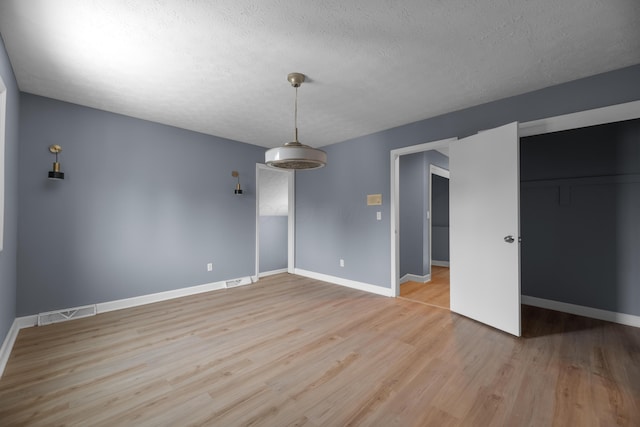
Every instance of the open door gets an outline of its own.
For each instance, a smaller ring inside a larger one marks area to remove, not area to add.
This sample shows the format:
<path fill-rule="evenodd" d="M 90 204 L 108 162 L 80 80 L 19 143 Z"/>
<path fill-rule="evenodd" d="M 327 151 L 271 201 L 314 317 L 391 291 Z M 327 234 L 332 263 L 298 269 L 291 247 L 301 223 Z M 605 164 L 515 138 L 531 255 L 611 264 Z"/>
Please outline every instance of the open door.
<path fill-rule="evenodd" d="M 520 293 L 519 197 L 519 151 L 517 122 L 450 143 L 450 266 L 450 305 L 452 311 L 517 336 L 521 336 Z"/>

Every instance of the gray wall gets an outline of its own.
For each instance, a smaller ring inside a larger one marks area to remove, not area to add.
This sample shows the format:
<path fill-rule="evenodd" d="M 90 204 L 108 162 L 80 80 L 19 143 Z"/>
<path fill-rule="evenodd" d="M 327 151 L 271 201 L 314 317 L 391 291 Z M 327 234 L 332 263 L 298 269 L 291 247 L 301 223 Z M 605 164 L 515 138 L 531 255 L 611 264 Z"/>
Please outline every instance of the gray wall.
<path fill-rule="evenodd" d="M 23 93 L 20 120 L 21 146 L 19 170 L 20 244 L 18 263 L 19 282 L 16 311 L 21 315 L 148 294 L 255 274 L 255 230 L 255 164 L 263 160 L 264 148 L 236 142 Z M 64 147 L 59 160 L 67 179 L 57 182 L 48 181 L 46 177 L 54 158 L 46 148 L 55 143 Z M 245 192 L 243 196 L 234 195 L 235 179 L 231 175 L 232 170 L 239 170 Z M 214 264 L 213 272 L 205 271 L 208 261 Z"/>
<path fill-rule="evenodd" d="M 449 262 L 449 179 L 433 174 L 432 181 L 432 260 Z"/>
<path fill-rule="evenodd" d="M 398 148 L 451 137 L 465 137 L 483 129 L 493 128 L 513 121 L 527 121 L 640 99 L 640 65 L 626 68 L 462 110 L 325 147 L 328 157 L 328 166 L 316 171 L 296 174 L 296 267 L 388 288 L 390 284 L 390 235 L 389 212 L 390 180 L 390 150 Z M 383 207 L 366 207 L 366 194 L 383 193 Z M 375 210 L 382 210 L 383 221 L 375 221 Z M 345 258 L 345 268 L 339 268 L 338 258 Z"/>
<path fill-rule="evenodd" d="M 409 274 L 421 276 L 429 273 L 424 271 L 423 261 L 424 251 L 423 239 L 425 224 L 425 165 L 427 161 L 425 152 L 400 156 L 399 167 L 399 225 L 400 237 L 399 241 L 400 269 L 400 277 Z"/>
<path fill-rule="evenodd" d="M 636 120 L 530 137 L 521 139 L 521 180 L 522 294 L 640 316 L 640 119 Z"/>
<path fill-rule="evenodd" d="M 259 272 L 266 272 L 288 268 L 288 216 L 259 216 L 259 230 L 260 234 L 259 238 L 260 246 Z"/>
<path fill-rule="evenodd" d="M 17 85 L 2 39 L 0 37 L 0 75 L 7 89 L 5 141 L 5 173 L 4 177 L 5 189 L 4 234 L 3 250 L 0 254 L 0 345 L 4 340 L 14 320 L 16 311 L 17 267 L 17 259 L 18 243 L 17 239 L 18 221 L 18 159 L 19 145 L 18 141 L 19 119 L 19 93 Z"/>

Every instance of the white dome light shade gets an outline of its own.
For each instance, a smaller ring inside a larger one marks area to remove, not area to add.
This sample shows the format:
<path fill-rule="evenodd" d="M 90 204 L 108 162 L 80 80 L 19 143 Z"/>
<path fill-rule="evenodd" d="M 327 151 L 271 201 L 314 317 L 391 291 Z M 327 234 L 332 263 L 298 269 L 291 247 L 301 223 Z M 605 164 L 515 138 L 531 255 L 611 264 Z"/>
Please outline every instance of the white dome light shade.
<path fill-rule="evenodd" d="M 315 169 L 325 167 L 327 160 L 326 152 L 298 143 L 292 142 L 280 147 L 273 148 L 267 151 L 265 155 L 266 164 L 273 167 L 285 169 Z"/>

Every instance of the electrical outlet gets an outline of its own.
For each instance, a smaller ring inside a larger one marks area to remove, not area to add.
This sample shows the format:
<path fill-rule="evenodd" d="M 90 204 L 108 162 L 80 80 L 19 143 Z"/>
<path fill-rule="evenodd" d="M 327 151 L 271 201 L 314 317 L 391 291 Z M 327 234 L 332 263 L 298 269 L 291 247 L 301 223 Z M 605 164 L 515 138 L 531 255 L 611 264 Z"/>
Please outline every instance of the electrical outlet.
<path fill-rule="evenodd" d="M 340 259 L 339 263 L 340 265 L 340 267 L 344 267 L 344 259 Z"/>
<path fill-rule="evenodd" d="M 208 263 L 207 266 L 207 271 L 210 272 L 213 270 L 213 265 L 212 263 Z"/>
<path fill-rule="evenodd" d="M 377 220 L 381 220 L 382 218 L 381 212 L 379 211 L 377 212 L 376 213 L 376 218 Z"/>

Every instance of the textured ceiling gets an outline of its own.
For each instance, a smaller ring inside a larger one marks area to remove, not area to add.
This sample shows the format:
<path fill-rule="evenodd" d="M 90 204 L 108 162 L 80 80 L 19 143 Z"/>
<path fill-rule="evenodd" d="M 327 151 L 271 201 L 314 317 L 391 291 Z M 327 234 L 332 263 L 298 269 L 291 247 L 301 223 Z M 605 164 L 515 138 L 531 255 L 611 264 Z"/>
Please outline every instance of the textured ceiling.
<path fill-rule="evenodd" d="M 299 91 L 299 125 L 301 142 L 318 147 L 456 110 L 640 62 L 640 1 L 636 0 L 301 0 L 295 1 L 199 0 L 1 0 L 0 5 L 0 30 L 22 91 L 267 147 L 276 146 L 293 139 L 293 90 L 286 80 L 288 72 L 303 72 L 310 79 Z"/>

